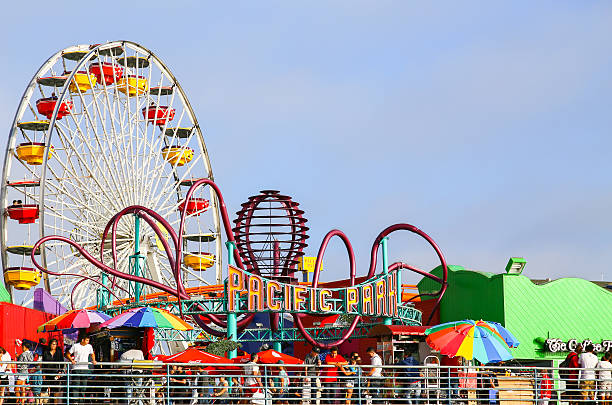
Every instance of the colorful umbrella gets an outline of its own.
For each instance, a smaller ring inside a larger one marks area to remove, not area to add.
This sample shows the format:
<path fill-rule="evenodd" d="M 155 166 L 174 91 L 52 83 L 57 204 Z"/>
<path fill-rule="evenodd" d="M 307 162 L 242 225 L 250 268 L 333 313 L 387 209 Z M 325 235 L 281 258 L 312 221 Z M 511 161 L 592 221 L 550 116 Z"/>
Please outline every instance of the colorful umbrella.
<path fill-rule="evenodd" d="M 496 322 L 493 322 L 489 321 L 488 323 L 495 328 L 505 341 L 509 347 L 514 348 L 518 347 L 520 343 L 516 337 L 507 329 L 500 324 Z"/>
<path fill-rule="evenodd" d="M 62 330 L 73 329 L 88 328 L 92 325 L 102 323 L 110 319 L 110 316 L 94 310 L 81 309 L 75 310 L 68 311 L 61 315 L 52 319 L 38 327 L 38 332 L 52 332 Z"/>
<path fill-rule="evenodd" d="M 508 345 L 504 339 L 494 327 L 483 321 L 479 321 L 464 320 L 441 324 L 425 330 L 427 335 L 426 341 L 433 348 L 443 354 L 451 357 L 460 356 L 470 360 L 474 358 L 484 364 L 508 360 L 513 358 Z"/>
<path fill-rule="evenodd" d="M 280 359 L 286 364 L 302 364 L 303 360 L 271 349 L 269 350 L 262 351 L 258 353 L 259 362 L 266 364 L 277 364 Z"/>
<path fill-rule="evenodd" d="M 193 327 L 178 317 L 162 309 L 151 307 L 140 307 L 131 309 L 101 324 L 100 326 L 109 328 L 126 327 L 142 327 L 163 328 L 179 330 L 192 330 Z"/>

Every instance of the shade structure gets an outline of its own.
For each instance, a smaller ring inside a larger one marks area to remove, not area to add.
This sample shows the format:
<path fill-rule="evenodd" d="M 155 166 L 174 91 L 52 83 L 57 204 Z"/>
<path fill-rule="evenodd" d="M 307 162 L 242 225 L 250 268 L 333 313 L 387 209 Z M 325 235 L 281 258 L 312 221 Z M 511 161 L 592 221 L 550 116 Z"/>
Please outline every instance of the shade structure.
<path fill-rule="evenodd" d="M 101 324 L 100 326 L 109 328 L 126 327 L 146 327 L 172 329 L 184 331 L 193 329 L 193 327 L 178 317 L 162 309 L 151 307 L 140 307 L 131 309 L 116 316 Z"/>
<path fill-rule="evenodd" d="M 277 364 L 280 359 L 286 364 L 302 364 L 303 360 L 271 349 L 269 350 L 262 351 L 258 353 L 259 362 L 266 364 Z"/>
<path fill-rule="evenodd" d="M 443 354 L 451 357 L 460 356 L 470 360 L 475 359 L 484 364 L 508 360 L 513 358 L 508 345 L 504 339 L 494 327 L 484 321 L 463 320 L 441 324 L 430 328 L 425 332 L 427 336 L 426 341 L 433 348 Z"/>
<path fill-rule="evenodd" d="M 85 309 L 80 309 L 78 310 L 74 310 L 68 311 L 61 315 L 52 319 L 38 327 L 38 332 L 52 332 L 62 330 L 88 328 L 93 325 L 97 324 L 101 324 L 110 319 L 110 316 L 98 311 Z"/>
<path fill-rule="evenodd" d="M 230 359 L 220 356 L 209 353 L 195 347 L 191 347 L 183 351 L 166 357 L 162 361 L 166 362 L 181 363 L 189 363 L 212 364 L 231 364 L 232 362 Z"/>

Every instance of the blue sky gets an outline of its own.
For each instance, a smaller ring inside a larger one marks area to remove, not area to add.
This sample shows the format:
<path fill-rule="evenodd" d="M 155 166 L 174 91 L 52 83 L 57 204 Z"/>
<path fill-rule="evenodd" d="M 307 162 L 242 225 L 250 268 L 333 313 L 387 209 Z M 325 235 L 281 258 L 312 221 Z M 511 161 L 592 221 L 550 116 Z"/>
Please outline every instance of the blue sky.
<path fill-rule="evenodd" d="M 612 49 L 612 4 L 603 2 L 405 2 L 401 1 L 261 2 L 131 2 L 103 9 L 88 3 L 67 1 L 51 8 L 48 2 L 12 2 L 0 28 L 3 84 L 0 94 L 0 112 L 6 135 L 23 90 L 33 73 L 51 53 L 70 45 L 128 38 L 151 49 L 163 59 L 182 84 L 205 131 L 214 173 L 233 212 L 251 195 L 268 188 L 279 189 L 301 203 L 311 225 L 309 254 L 314 255 L 324 234 L 333 227 L 344 230 L 351 239 L 358 257 L 359 273 L 365 272 L 372 240 L 388 224 L 408 221 L 426 231 L 438 242 L 450 263 L 492 272 L 502 272 L 509 256 L 524 256 L 528 262 L 525 274 L 535 278 L 570 276 L 611 280 L 612 207 L 611 150 Z M 436 263 L 432 252 L 419 239 L 399 234 L 391 239 L 391 257 L 430 269 Z M 340 243 L 333 243 L 326 258 L 327 279 L 344 276 L 346 263 Z"/>

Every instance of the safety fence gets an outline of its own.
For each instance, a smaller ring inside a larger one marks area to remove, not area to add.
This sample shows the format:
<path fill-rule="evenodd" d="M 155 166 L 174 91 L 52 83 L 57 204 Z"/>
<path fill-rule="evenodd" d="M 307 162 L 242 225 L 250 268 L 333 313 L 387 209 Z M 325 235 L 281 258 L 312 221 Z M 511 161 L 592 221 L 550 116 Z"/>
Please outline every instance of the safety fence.
<path fill-rule="evenodd" d="M 574 404 L 588 402 L 612 405 L 612 390 L 609 369 L 573 369 L 510 367 L 447 367 L 434 364 L 416 367 L 400 366 L 373 367 L 366 365 L 324 366 L 244 364 L 170 364 L 147 362 L 129 362 L 88 364 L 7 362 L 7 371 L 0 377 L 0 404 L 83 404 L 106 403 L 110 404 L 191 405 L 201 404 L 306 405 L 449 404 L 547 404 L 551 402 Z"/>

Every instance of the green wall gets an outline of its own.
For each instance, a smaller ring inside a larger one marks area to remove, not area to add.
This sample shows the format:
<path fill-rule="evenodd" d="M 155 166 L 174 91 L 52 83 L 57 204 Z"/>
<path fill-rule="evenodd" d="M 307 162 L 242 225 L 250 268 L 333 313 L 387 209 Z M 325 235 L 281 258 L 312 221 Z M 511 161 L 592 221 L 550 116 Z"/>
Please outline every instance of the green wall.
<path fill-rule="evenodd" d="M 1 282 L 0 284 L 0 302 L 11 302 L 10 294 L 9 293 L 6 289 L 4 285 Z"/>
<path fill-rule="evenodd" d="M 459 266 L 449 266 L 448 289 L 441 303 L 440 310 L 440 321 L 444 322 L 466 319 L 480 319 L 499 322 L 515 334 L 521 343 L 518 348 L 512 350 L 516 359 L 560 359 L 565 357 L 566 352 L 553 354 L 542 350 L 542 344 L 534 340 L 538 338 L 559 338 L 565 341 L 572 339 L 584 340 L 588 338 L 598 343 L 606 339 L 612 339 L 612 292 L 583 279 L 571 278 L 561 279 L 542 285 L 536 285 L 528 278 L 522 275 L 496 274 L 471 271 Z M 435 291 L 439 288 L 439 284 L 425 278 L 418 285 L 420 293 Z M 441 277 L 441 267 L 436 267 L 431 273 Z"/>

